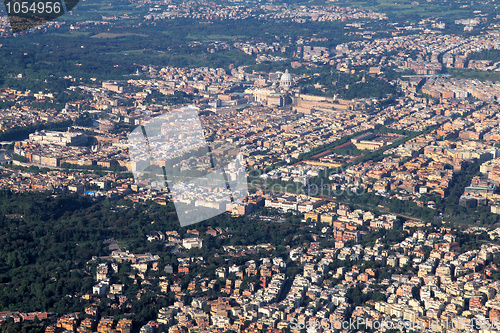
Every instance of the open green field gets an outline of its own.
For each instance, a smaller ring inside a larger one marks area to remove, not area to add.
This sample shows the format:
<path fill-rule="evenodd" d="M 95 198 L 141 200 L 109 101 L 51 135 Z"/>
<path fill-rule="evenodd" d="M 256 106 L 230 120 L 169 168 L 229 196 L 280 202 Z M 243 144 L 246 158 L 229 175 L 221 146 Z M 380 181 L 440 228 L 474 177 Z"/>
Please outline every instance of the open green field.
<path fill-rule="evenodd" d="M 127 36 L 134 36 L 147 37 L 149 36 L 144 34 L 128 33 L 112 33 L 104 32 L 93 36 L 90 38 L 115 38 Z"/>
<path fill-rule="evenodd" d="M 54 36 L 61 37 L 67 37 L 72 38 L 86 36 L 90 35 L 90 32 L 76 31 L 70 31 L 72 32 L 62 33 L 53 33 Z"/>
<path fill-rule="evenodd" d="M 198 34 L 190 34 L 186 36 L 186 40 L 187 39 L 195 41 L 207 42 L 214 41 L 229 41 L 234 40 L 240 38 L 245 38 L 245 36 L 241 35 L 231 35 L 215 34 L 207 35 L 196 33 Z"/>
<path fill-rule="evenodd" d="M 490 2 L 474 3 L 472 9 L 470 1 L 459 1 L 446 2 L 435 0 L 424 1 L 406 0 L 391 0 L 393 1 L 383 0 L 349 1 L 341 0 L 335 5 L 363 8 L 385 13 L 389 15 L 391 19 L 398 18 L 398 19 L 407 18 L 413 21 L 428 17 L 434 17 L 447 18 L 452 20 L 470 17 L 473 10 L 480 10 L 484 13 L 495 13 L 495 6 L 494 2 Z"/>
<path fill-rule="evenodd" d="M 462 79 L 476 79 L 482 81 L 491 81 L 496 82 L 500 81 L 500 72 L 489 72 L 476 70 L 458 69 L 449 69 L 448 72 L 452 77 Z"/>

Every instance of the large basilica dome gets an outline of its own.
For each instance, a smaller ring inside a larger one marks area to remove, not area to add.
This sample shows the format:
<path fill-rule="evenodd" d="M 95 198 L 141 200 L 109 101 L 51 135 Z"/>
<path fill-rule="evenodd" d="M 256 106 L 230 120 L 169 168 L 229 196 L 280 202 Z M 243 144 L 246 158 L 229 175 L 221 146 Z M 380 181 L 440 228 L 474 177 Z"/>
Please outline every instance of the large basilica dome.
<path fill-rule="evenodd" d="M 285 72 L 282 76 L 280 80 L 280 87 L 286 89 L 290 89 L 293 85 L 293 80 L 291 75 L 288 71 L 288 69 L 287 68 Z"/>

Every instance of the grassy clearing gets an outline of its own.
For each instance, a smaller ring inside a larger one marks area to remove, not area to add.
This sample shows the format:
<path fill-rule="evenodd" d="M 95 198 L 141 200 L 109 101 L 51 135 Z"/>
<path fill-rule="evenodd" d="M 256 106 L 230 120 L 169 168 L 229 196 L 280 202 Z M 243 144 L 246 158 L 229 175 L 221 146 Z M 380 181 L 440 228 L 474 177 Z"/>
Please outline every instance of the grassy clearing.
<path fill-rule="evenodd" d="M 234 36 L 218 34 L 207 35 L 197 34 L 190 34 L 185 38 L 187 39 L 195 41 L 200 41 L 205 42 L 212 41 L 229 40 L 233 40 L 241 38 L 243 38 L 246 36 Z"/>
<path fill-rule="evenodd" d="M 105 32 L 107 33 L 100 33 L 91 37 L 92 38 L 115 38 L 127 36 L 133 36 L 148 37 L 148 35 L 132 33 L 109 33 Z"/>
<path fill-rule="evenodd" d="M 454 69 L 449 69 L 448 72 L 453 78 L 464 79 L 476 79 L 482 81 L 491 81 L 496 82 L 500 81 L 500 72 L 490 72 L 474 70 Z"/>
<path fill-rule="evenodd" d="M 91 33 L 90 32 L 72 31 L 74 32 L 64 33 L 55 33 L 51 34 L 54 36 L 63 37 L 78 37 L 87 36 Z"/>

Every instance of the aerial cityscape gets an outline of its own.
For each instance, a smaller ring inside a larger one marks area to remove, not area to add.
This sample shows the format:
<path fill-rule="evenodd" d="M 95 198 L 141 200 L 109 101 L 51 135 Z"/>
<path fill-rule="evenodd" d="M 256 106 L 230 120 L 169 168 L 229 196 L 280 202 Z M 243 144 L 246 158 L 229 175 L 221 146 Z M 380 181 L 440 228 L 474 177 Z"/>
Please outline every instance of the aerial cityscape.
<path fill-rule="evenodd" d="M 413 1 L 197 0 L 21 1 L 6 1 L 0 29 L 0 333 L 94 333 L 263 332 L 274 333 L 395 332 L 500 332 L 500 5 L 491 0 Z M 40 18 L 35 11 L 50 8 L 62 10 Z"/>

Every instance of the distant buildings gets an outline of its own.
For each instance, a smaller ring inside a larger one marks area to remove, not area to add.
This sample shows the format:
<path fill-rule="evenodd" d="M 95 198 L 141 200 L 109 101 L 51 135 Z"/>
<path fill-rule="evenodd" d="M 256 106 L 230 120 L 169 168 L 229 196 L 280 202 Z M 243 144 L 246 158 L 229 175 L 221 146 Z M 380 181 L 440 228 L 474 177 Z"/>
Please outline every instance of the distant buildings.
<path fill-rule="evenodd" d="M 186 249 L 201 248 L 202 248 L 203 242 L 201 239 L 197 238 L 186 238 L 182 240 L 182 244 Z"/>
<path fill-rule="evenodd" d="M 49 144 L 65 146 L 84 146 L 87 142 L 87 137 L 80 133 L 64 132 L 44 131 L 36 132 L 29 135 L 29 140 L 33 142 L 44 144 Z"/>

